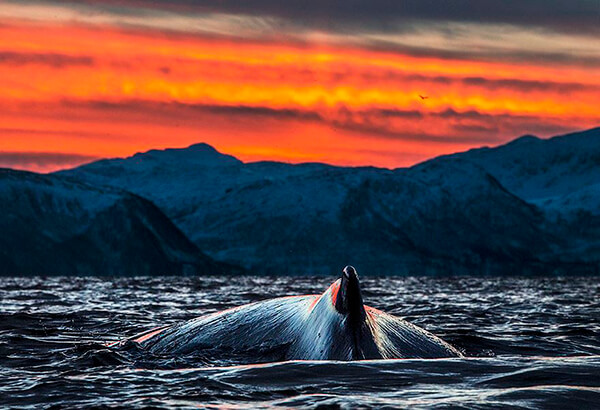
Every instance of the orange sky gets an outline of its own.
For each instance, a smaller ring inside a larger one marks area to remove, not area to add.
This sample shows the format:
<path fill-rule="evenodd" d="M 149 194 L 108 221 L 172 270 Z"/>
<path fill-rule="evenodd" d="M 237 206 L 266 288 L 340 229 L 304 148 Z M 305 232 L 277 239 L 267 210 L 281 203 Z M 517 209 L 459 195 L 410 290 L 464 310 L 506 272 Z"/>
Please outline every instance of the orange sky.
<path fill-rule="evenodd" d="M 102 157 L 126 156 L 152 148 L 180 147 L 204 141 L 243 160 L 274 159 L 294 162 L 319 161 L 348 165 L 405 166 L 438 155 L 483 145 L 496 145 L 528 132 L 546 136 L 600 125 L 600 68 L 595 59 L 576 57 L 552 63 L 543 58 L 501 58 L 457 53 L 419 53 L 401 48 L 375 46 L 362 38 L 343 41 L 331 35 L 276 36 L 236 35 L 219 26 L 208 32 L 164 28 L 162 19 L 158 27 L 115 24 L 108 17 L 89 21 L 40 10 L 13 5 L 0 10 L 0 165 L 46 172 Z M 581 55 L 596 57 L 592 44 Z"/>

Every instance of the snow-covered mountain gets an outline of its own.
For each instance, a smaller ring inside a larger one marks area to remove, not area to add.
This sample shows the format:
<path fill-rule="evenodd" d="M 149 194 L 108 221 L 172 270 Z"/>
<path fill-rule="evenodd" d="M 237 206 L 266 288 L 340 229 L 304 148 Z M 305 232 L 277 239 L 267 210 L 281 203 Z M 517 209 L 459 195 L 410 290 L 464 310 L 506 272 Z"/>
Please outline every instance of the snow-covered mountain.
<path fill-rule="evenodd" d="M 216 262 L 204 254 L 151 202 L 136 195 L 117 189 L 105 187 L 95 187 L 59 176 L 43 175 L 28 172 L 0 169 L 0 251 L 0 274 L 86 274 L 109 275 L 182 274 L 240 271 Z"/>
<path fill-rule="evenodd" d="M 368 174 L 376 175 L 384 171 L 366 168 L 340 168 L 319 164 L 292 165 L 272 162 L 261 162 L 246 164 L 231 161 L 228 157 L 206 146 L 197 162 L 172 160 L 156 161 L 156 153 L 136 155 L 128 159 L 97 163 L 65 173 L 77 177 L 95 185 L 109 185 L 124 188 L 153 201 L 202 249 L 215 258 L 224 261 L 241 261 L 242 265 L 261 272 L 306 272 L 324 267 L 323 254 L 332 247 L 318 247 L 322 241 L 337 242 L 341 226 L 337 216 L 350 188 L 359 185 Z M 352 254 L 352 250 L 339 245 L 335 253 L 340 261 Z M 135 161 L 134 171 L 130 172 L 122 162 Z M 187 157 L 190 153 L 185 151 L 180 153 Z M 212 156 L 207 158 L 207 150 Z"/>
<path fill-rule="evenodd" d="M 532 137 L 522 138 L 502 147 L 478 150 L 435 159 L 408 169 L 348 168 L 317 164 L 294 165 L 274 162 L 243 163 L 204 144 L 177 150 L 151 151 L 123 159 L 104 160 L 60 173 L 96 186 L 110 186 L 127 190 L 151 200 L 201 249 L 218 260 L 241 265 L 257 273 L 329 273 L 348 263 L 353 263 L 366 272 L 382 274 L 511 273 L 515 274 L 597 272 L 600 258 L 594 240 L 595 226 L 580 227 L 581 217 L 566 217 L 550 212 L 552 197 L 556 208 L 565 207 L 558 201 L 576 201 L 596 195 L 593 176 L 600 172 L 595 155 L 600 152 L 589 138 L 597 138 L 598 130 L 590 130 L 583 136 L 577 134 L 544 141 Z M 570 173 L 577 183 L 569 190 Z M 584 158 L 585 167 L 577 168 Z"/>
<path fill-rule="evenodd" d="M 481 148 L 451 155 L 451 157 L 458 158 L 478 164 L 497 179 L 510 191 L 529 202 L 552 211 L 567 214 L 582 209 L 599 216 L 600 190 L 600 128 L 595 128 L 586 131 L 559 136 L 544 140 L 533 136 L 524 136 L 504 145 L 493 148 Z"/>
<path fill-rule="evenodd" d="M 544 212 L 547 221 L 555 235 L 559 236 L 566 242 L 556 254 L 561 254 L 561 258 L 575 263 L 589 263 L 598 265 L 600 260 L 600 127 L 589 130 L 545 139 L 528 136 L 521 137 L 505 145 L 493 148 L 481 148 L 448 156 L 463 160 L 480 166 L 496 178 L 509 190 Z"/>

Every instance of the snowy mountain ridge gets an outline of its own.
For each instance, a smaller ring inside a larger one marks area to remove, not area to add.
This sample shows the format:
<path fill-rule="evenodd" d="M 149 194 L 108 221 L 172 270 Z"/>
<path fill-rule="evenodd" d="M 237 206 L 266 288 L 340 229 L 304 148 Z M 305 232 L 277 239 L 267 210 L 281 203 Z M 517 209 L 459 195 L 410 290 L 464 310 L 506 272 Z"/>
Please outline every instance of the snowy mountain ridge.
<path fill-rule="evenodd" d="M 245 163 L 201 143 L 186 149 L 154 150 L 124 159 L 104 160 L 58 173 L 96 186 L 109 186 L 130 191 L 152 201 L 201 249 L 217 260 L 240 265 L 256 273 L 329 273 L 348 263 L 359 265 L 363 271 L 382 274 L 513 274 L 598 272 L 600 255 L 597 250 L 599 228 L 596 185 L 600 179 L 600 128 L 545 140 L 527 135 L 500 147 L 479 149 L 433 159 L 409 168 L 392 170 L 369 167 L 355 168 L 312 163 L 295 165 L 268 161 Z"/>
<path fill-rule="evenodd" d="M 559 211 L 557 204 L 562 202 L 567 212 L 579 206 L 573 202 L 566 203 L 559 199 L 564 196 L 570 196 L 580 190 L 589 191 L 590 187 L 600 183 L 600 127 L 585 131 L 559 136 L 548 139 L 541 139 L 530 136 L 521 137 L 507 144 L 492 148 L 481 148 L 450 155 L 449 157 L 459 158 L 479 165 L 496 178 L 509 190 L 524 199 L 542 207 L 547 203 Z M 584 203 L 580 203 L 582 209 L 589 206 Z M 596 208 L 594 212 L 599 213 L 600 209 Z"/>

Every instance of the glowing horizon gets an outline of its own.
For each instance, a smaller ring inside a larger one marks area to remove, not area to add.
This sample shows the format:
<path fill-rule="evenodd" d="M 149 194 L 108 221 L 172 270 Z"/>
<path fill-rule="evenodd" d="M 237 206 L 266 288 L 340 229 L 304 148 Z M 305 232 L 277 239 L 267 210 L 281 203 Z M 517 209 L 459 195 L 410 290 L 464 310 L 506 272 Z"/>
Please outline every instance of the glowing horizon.
<path fill-rule="evenodd" d="M 190 8 L 183 3 L 178 7 L 138 7 L 135 1 L 108 2 L 111 7 L 88 0 L 57 5 L 51 2 L 0 5 L 0 62 L 1 112 L 0 165 L 46 172 L 105 157 L 124 157 L 151 149 L 184 147 L 203 141 L 244 161 L 273 160 L 292 162 L 325 162 L 338 165 L 372 165 L 391 168 L 407 166 L 435 156 L 487 145 L 498 145 L 525 134 L 547 137 L 600 125 L 600 48 L 591 32 L 575 33 L 558 26 L 531 29 L 513 22 L 433 22 L 408 30 L 374 31 L 365 22 L 363 30 L 347 31 L 358 23 L 342 20 L 343 29 L 307 27 L 265 8 L 265 16 Z"/>

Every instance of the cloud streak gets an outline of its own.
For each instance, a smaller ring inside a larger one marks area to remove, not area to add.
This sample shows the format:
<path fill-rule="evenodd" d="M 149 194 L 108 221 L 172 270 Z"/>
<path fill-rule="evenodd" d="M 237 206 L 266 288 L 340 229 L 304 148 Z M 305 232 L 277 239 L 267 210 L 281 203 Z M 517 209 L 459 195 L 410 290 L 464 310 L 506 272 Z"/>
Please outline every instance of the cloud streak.
<path fill-rule="evenodd" d="M 0 151 L 0 168 L 8 168 L 30 170 L 40 172 L 51 172 L 60 169 L 76 166 L 99 159 L 94 156 L 65 153 L 43 152 L 6 152 Z"/>

